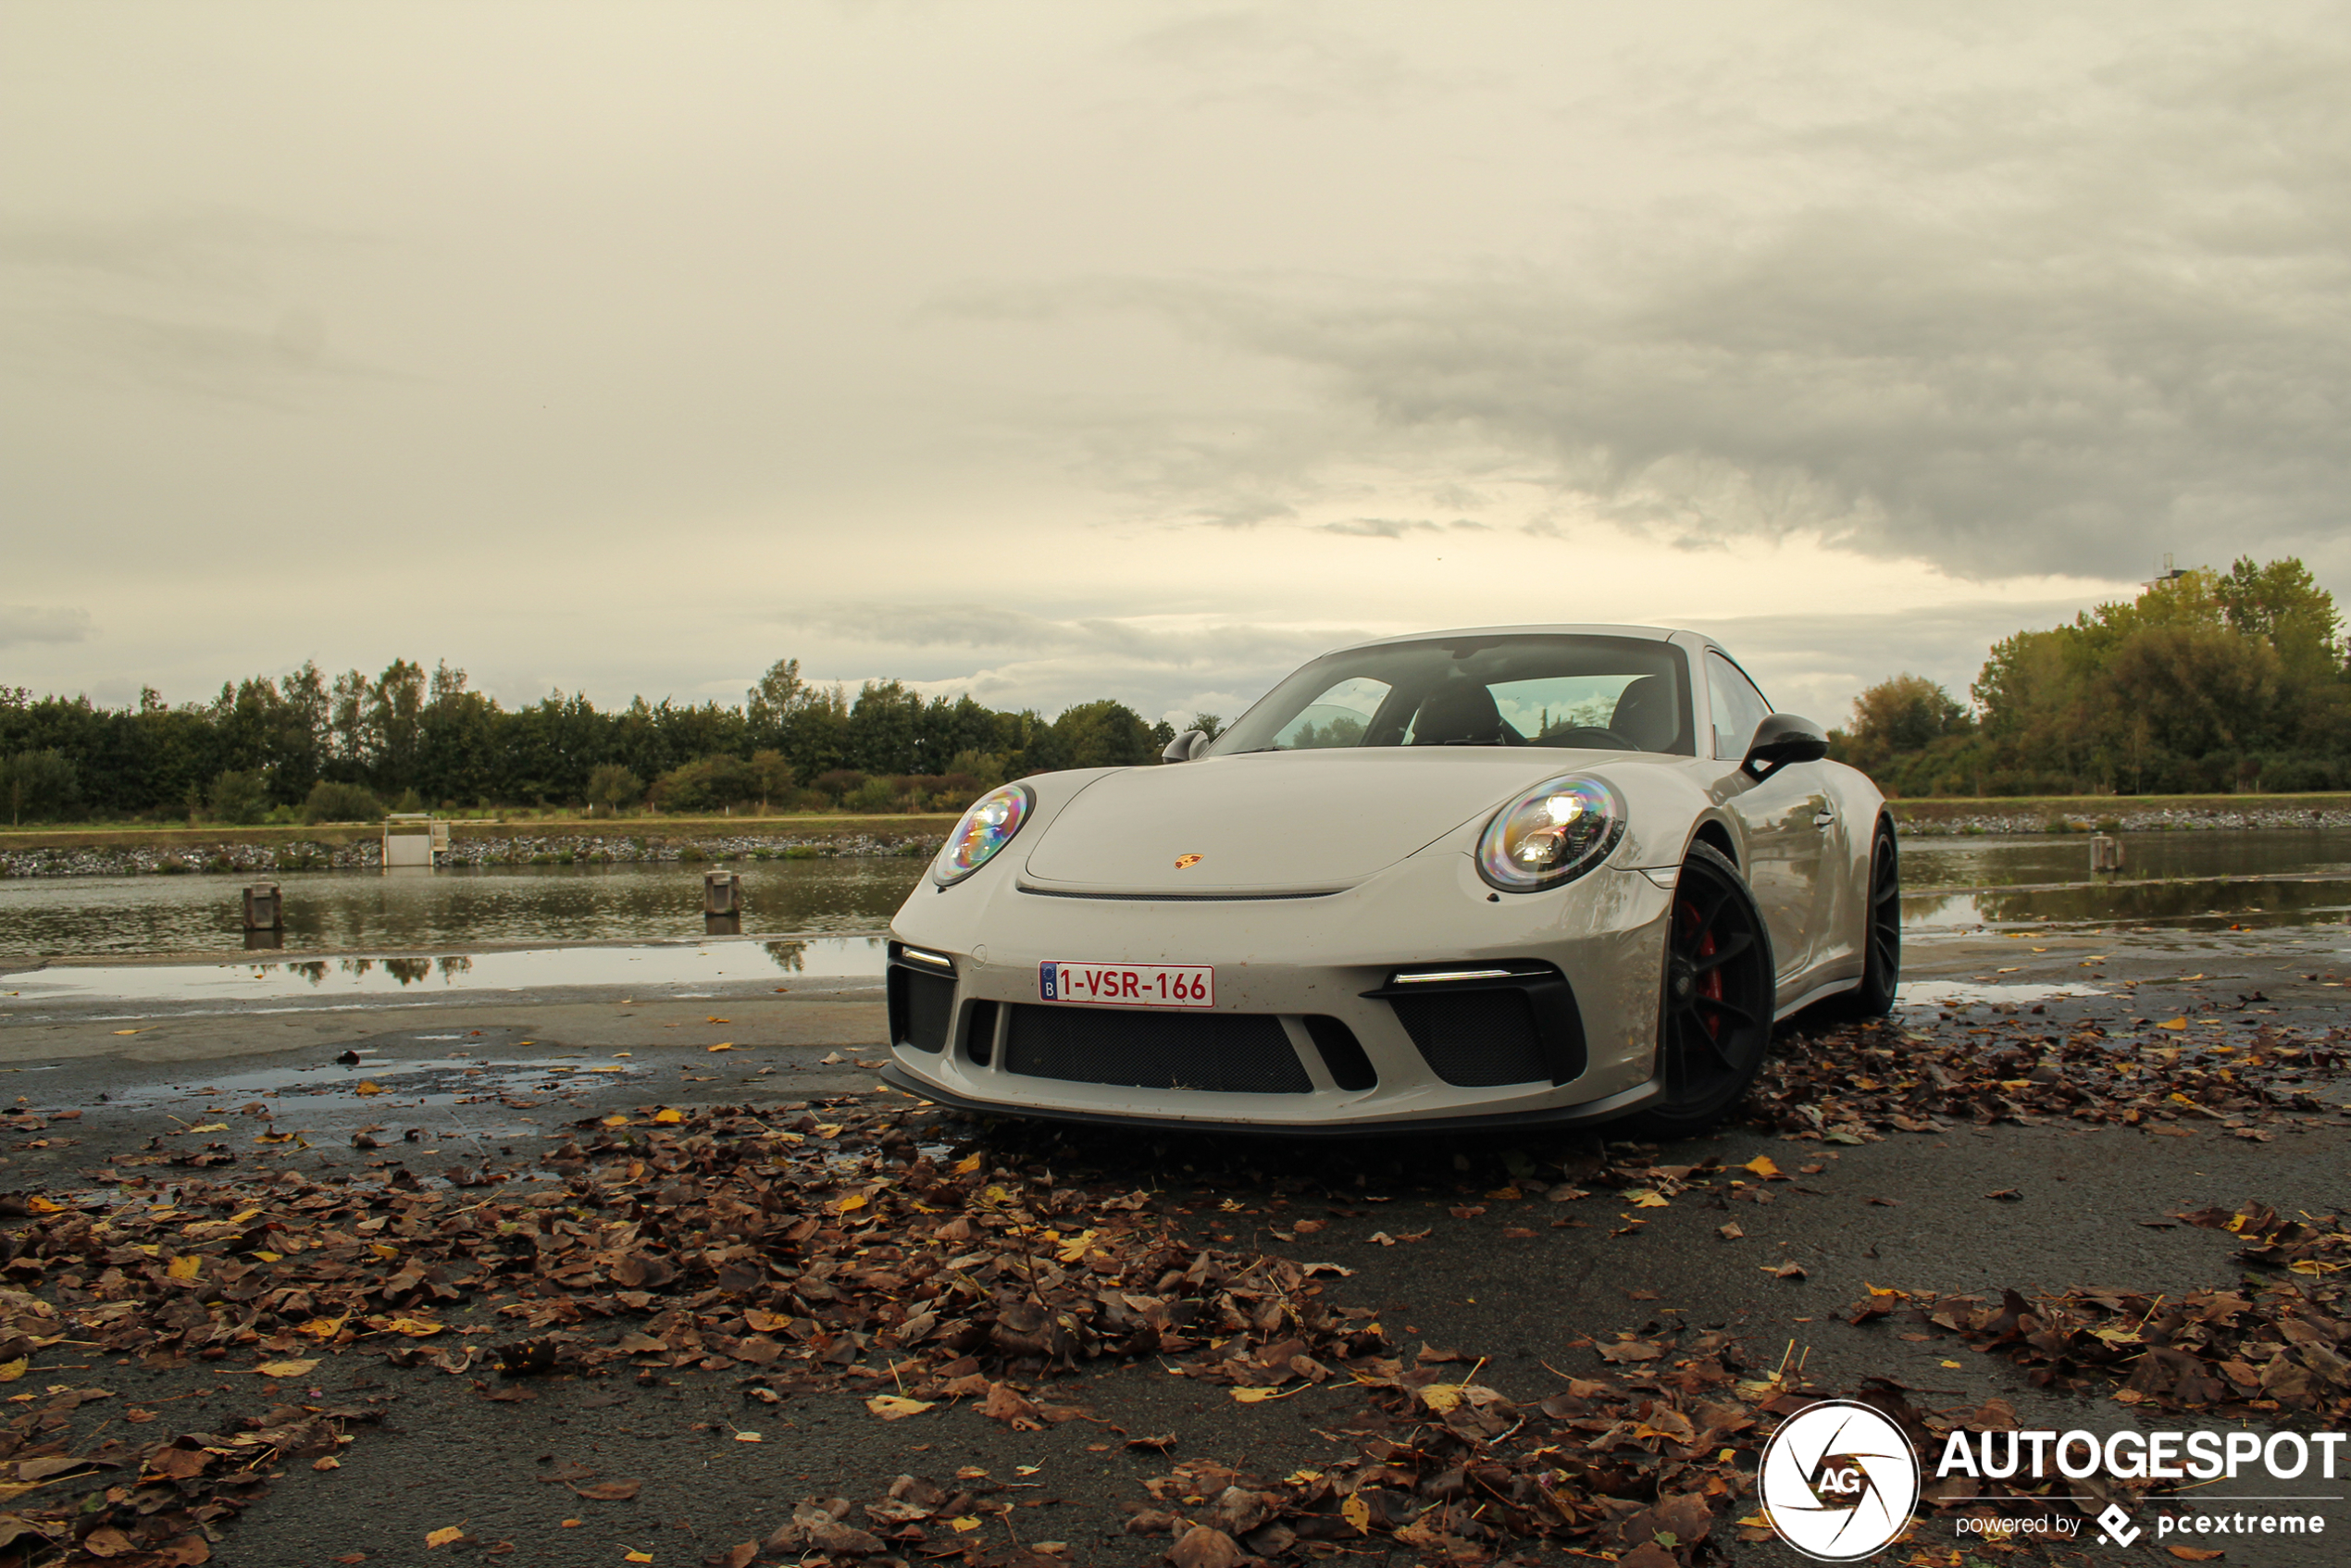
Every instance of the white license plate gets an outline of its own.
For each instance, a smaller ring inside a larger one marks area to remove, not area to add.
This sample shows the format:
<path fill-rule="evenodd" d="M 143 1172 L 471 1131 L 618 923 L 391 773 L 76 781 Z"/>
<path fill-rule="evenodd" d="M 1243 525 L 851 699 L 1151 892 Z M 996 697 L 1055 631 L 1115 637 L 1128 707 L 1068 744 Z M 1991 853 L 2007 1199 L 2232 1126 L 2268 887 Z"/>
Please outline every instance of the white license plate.
<path fill-rule="evenodd" d="M 1128 964 L 1050 961 L 1040 964 L 1039 993 L 1040 1001 L 1148 1008 L 1213 1008 L 1214 1002 L 1213 965 Z"/>

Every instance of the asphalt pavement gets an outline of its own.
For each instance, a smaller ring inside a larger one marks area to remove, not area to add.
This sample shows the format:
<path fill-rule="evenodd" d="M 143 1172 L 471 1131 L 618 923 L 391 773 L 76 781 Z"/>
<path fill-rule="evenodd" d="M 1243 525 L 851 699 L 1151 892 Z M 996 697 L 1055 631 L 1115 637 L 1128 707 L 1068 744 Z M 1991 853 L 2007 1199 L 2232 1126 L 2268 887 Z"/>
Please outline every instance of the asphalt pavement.
<path fill-rule="evenodd" d="M 2012 1364 L 1951 1338 L 1848 1325 L 1840 1312 L 1873 1286 L 1965 1293 L 2086 1285 L 2175 1291 L 2234 1279 L 2230 1236 L 2166 1221 L 2180 1211 L 2255 1201 L 2316 1214 L 2351 1211 L 2351 1112 L 2278 1120 L 2261 1140 L 2202 1124 L 2170 1128 L 1998 1125 L 1834 1147 L 1739 1126 L 1656 1151 L 1657 1163 L 1771 1158 L 1799 1175 L 1756 1203 L 1701 1189 L 1636 1213 L 1606 1192 L 1571 1202 L 1499 1197 L 1470 1174 L 1491 1142 L 1400 1138 L 1302 1149 L 1280 1141 L 1076 1132 L 1052 1143 L 1057 1159 L 1169 1198 L 1199 1237 L 1344 1267 L 1330 1294 L 1378 1311 L 1397 1338 L 1485 1358 L 1480 1380 L 1524 1400 L 1599 1373 L 1594 1340 L 1720 1326 L 1758 1363 L 1788 1363 L 1834 1391 L 1888 1377 L 1922 1408 L 2009 1399 L 2025 1423 L 2063 1428 L 2150 1424 L 2111 1400 L 2043 1391 Z M 213 1561 L 252 1566 L 436 1562 L 511 1543 L 494 1561 L 513 1564 L 690 1563 L 768 1533 L 808 1496 L 877 1497 L 902 1472 L 947 1480 L 966 1466 L 1019 1487 L 1014 1512 L 984 1525 L 1084 1562 L 1149 1562 L 1167 1543 L 1123 1533 L 1148 1478 L 1200 1456 L 1277 1476 L 1345 1453 L 1363 1429 L 1361 1397 L 1335 1384 L 1247 1406 L 1147 1363 L 1108 1369 L 1063 1391 L 1088 1417 L 1014 1433 L 962 1405 L 883 1424 L 850 1393 L 803 1393 L 764 1404 L 728 1374 L 539 1380 L 528 1400 L 490 1399 L 493 1385 L 344 1353 L 293 1386 L 256 1389 L 250 1371 L 63 1361 L 56 1347 L 29 1375 L 50 1383 L 100 1381 L 117 1398 L 84 1407 L 86 1429 L 136 1405 L 185 1423 L 257 1411 L 268 1398 L 381 1405 L 331 1470 L 290 1466 L 270 1496 L 228 1527 Z M 108 1156 L 216 1145 L 246 1181 L 278 1164 L 338 1176 L 527 1164 L 572 1121 L 653 1105 L 797 1106 L 881 1094 L 882 998 L 871 977 L 807 976 L 637 997 L 593 986 L 350 1005 L 197 1005 L 43 993 L 38 971 L 0 975 L 0 1095 L 44 1125 L 0 1147 L 0 1189 L 83 1194 L 119 1176 Z M 2037 1006 L 2052 1025 L 2193 1010 L 2216 1040 L 2267 1023 L 2318 1032 L 2345 1024 L 2345 931 L 2336 927 L 2249 931 L 1981 935 L 1913 947 L 1908 972 L 1948 1000 L 1901 1014 L 1914 1029 L 1960 1031 Z M 2232 1541 L 2229 1563 L 2351 1562 L 2351 1481 L 2316 1487 L 2332 1533 L 2314 1542 Z M 644 1483 L 630 1500 L 590 1500 L 551 1475 L 585 1471 Z M 1732 1563 L 1801 1562 L 1778 1543 L 1735 1541 L 1725 1521 L 1714 1539 Z M 1965 1545 L 1931 1523 L 1891 1562 Z M 454 1524 L 469 1542 L 428 1552 L 426 1532 Z M 2351 1102 L 2351 1083 L 2312 1085 L 2331 1106 Z M 980 1131 L 942 1116 L 942 1142 Z"/>

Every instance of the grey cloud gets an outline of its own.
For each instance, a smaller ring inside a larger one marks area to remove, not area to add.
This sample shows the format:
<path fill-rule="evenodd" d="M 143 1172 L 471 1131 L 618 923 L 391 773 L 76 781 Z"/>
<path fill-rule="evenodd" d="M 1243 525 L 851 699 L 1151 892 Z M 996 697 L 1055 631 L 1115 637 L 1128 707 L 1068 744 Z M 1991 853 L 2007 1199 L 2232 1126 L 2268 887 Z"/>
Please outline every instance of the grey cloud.
<path fill-rule="evenodd" d="M 1439 531 L 1435 524 L 1424 520 L 1409 520 L 1361 517 L 1336 521 L 1320 525 L 1322 531 L 1354 537 L 1397 540 L 1410 532 L 1424 531 Z"/>
<path fill-rule="evenodd" d="M 1762 153 L 1801 160 L 1834 152 L 1872 182 L 1872 193 L 1787 210 L 1718 244 L 1638 256 L 1613 277 L 1531 273 L 1344 290 L 1190 280 L 1099 280 L 1061 292 L 1061 301 L 1143 310 L 1311 372 L 1332 399 L 1328 449 L 1289 454 L 1299 483 L 1323 460 L 1358 460 L 1397 434 L 1501 450 L 1627 526 L 1695 545 L 1711 537 L 1814 532 L 1871 554 L 1925 558 L 1966 578 L 2044 572 L 2133 577 L 2167 547 L 2192 558 L 2293 551 L 2349 569 L 2340 499 L 2351 490 L 2351 318 L 2339 306 L 2351 284 L 2351 98 L 2343 52 L 2249 45 L 2231 50 L 2199 39 L 2178 54 L 2122 60 L 2069 99 L 1970 93 L 1794 137 Z"/>
<path fill-rule="evenodd" d="M 86 610 L 17 604 L 0 604 L 0 647 L 30 643 L 67 643 L 87 641 L 94 634 L 91 617 Z"/>

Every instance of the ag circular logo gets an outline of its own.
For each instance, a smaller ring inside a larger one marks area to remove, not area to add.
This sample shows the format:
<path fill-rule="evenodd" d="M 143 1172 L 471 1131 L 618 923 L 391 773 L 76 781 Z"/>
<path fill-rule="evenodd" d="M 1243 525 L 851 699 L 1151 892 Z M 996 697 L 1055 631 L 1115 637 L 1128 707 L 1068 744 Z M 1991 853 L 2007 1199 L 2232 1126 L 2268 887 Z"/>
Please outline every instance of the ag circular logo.
<path fill-rule="evenodd" d="M 1907 1525 L 1921 1494 L 1921 1467 L 1909 1439 L 1889 1418 L 1870 1406 L 1845 1400 L 1810 1403 L 1782 1423 L 1765 1449 L 1757 1483 L 1765 1515 L 1777 1534 L 1796 1550 L 1822 1562 L 1847 1562 L 1868 1557 L 1892 1542 Z"/>

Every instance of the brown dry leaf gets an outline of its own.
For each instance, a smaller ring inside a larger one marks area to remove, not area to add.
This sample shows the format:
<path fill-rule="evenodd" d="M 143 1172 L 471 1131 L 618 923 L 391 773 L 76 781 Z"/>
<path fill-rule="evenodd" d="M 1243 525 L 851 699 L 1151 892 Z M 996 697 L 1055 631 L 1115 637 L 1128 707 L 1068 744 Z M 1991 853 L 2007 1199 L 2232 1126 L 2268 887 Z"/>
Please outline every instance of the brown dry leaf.
<path fill-rule="evenodd" d="M 990 1385 L 978 1412 L 982 1416 L 1004 1423 L 1015 1430 L 1042 1430 L 1044 1421 L 1036 1407 L 1007 1384 L 996 1381 Z"/>
<path fill-rule="evenodd" d="M 1231 1536 L 1204 1524 L 1194 1524 L 1167 1550 L 1166 1559 L 1176 1568 L 1239 1568 L 1250 1557 Z"/>
<path fill-rule="evenodd" d="M 1783 1279 L 1801 1280 L 1807 1277 L 1807 1273 L 1801 1265 L 1790 1259 L 1776 1266 L 1769 1265 L 1759 1265 L 1762 1271 Z"/>
<path fill-rule="evenodd" d="M 259 1375 L 274 1378 L 292 1378 L 305 1375 L 320 1363 L 316 1360 L 283 1360 L 259 1363 L 255 1369 Z"/>
<path fill-rule="evenodd" d="M 379 1095 L 386 1092 L 380 1085 L 371 1080 L 362 1080 L 355 1087 L 354 1093 L 366 1096 Z"/>
<path fill-rule="evenodd" d="M 919 1414 L 935 1408 L 935 1401 L 927 1401 L 892 1395 L 875 1396 L 865 1400 L 865 1408 L 884 1421 L 895 1421 Z"/>
<path fill-rule="evenodd" d="M 587 1486 L 573 1485 L 569 1488 L 574 1494 L 587 1500 L 616 1501 L 633 1500 L 639 1495 L 644 1483 L 641 1480 L 614 1480 L 592 1483 Z"/>
<path fill-rule="evenodd" d="M 1735 1222 L 1730 1222 L 1717 1227 L 1718 1234 L 1723 1240 L 1735 1240 L 1743 1238 L 1745 1234 L 1743 1228 Z"/>

